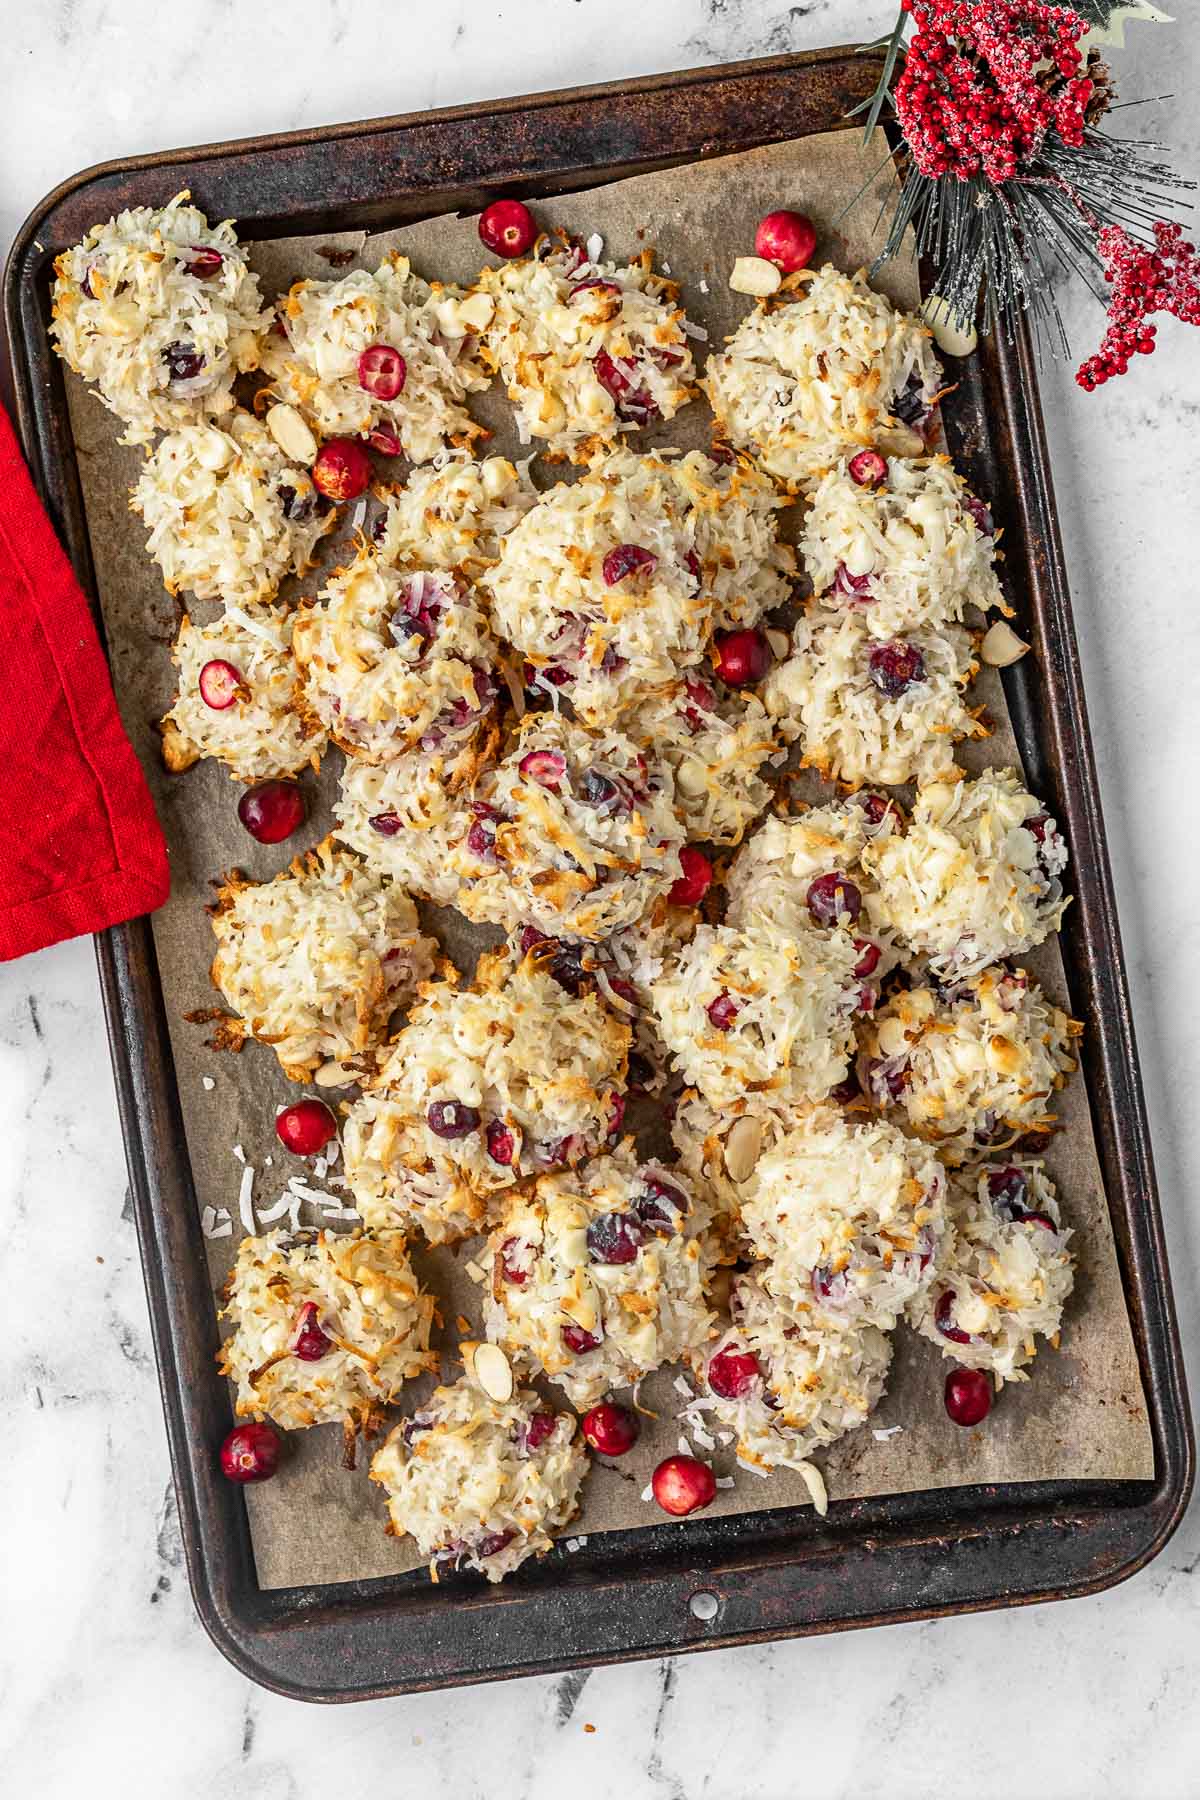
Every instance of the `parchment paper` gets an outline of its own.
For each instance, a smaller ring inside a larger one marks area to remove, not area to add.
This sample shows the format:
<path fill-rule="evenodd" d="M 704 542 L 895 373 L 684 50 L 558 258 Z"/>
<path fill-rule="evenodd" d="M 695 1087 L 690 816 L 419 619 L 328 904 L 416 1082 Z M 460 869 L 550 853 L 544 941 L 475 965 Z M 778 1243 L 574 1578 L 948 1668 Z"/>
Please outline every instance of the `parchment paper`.
<path fill-rule="evenodd" d="M 215 1003 L 207 975 L 213 943 L 204 910 L 213 876 L 235 865 L 267 878 L 329 829 L 340 753 L 330 751 L 319 782 L 305 778 L 312 804 L 309 829 L 285 846 L 258 847 L 236 822 L 237 785 L 213 762 L 173 778 L 163 773 L 155 724 L 174 696 L 168 649 L 178 614 L 144 551 L 142 523 L 126 509 L 139 455 L 117 446 L 115 421 L 71 378 L 70 397 L 93 547 L 121 712 L 151 781 L 171 848 L 173 892 L 154 929 L 199 1206 L 228 1211 L 232 1232 L 208 1243 L 214 1290 L 222 1283 L 239 1237 L 280 1197 L 298 1166 L 274 1141 L 276 1106 L 296 1097 L 267 1049 L 252 1044 L 237 1058 L 205 1050 L 203 1029 L 184 1022 L 184 1013 Z M 901 1328 L 888 1396 L 871 1422 L 822 1458 L 833 1499 L 987 1482 L 1067 1478 L 1143 1479 L 1153 1475 L 1152 1443 L 1080 1075 L 1061 1096 L 1062 1128 L 1048 1153 L 1079 1260 L 1060 1353 L 1043 1348 L 1028 1383 L 1010 1385 L 983 1430 L 966 1432 L 948 1422 L 940 1399 L 945 1365 L 934 1348 Z M 649 241 L 682 287 L 687 312 L 717 347 L 749 308 L 725 281 L 734 255 L 752 248 L 754 222 L 765 210 L 788 205 L 812 214 L 821 230 L 817 254 L 850 269 L 870 262 L 889 173 L 878 174 L 885 148 L 843 131 L 640 178 L 544 203 L 539 216 L 586 237 L 599 230 L 609 255 L 627 256 Z M 410 1542 L 385 1537 L 383 1495 L 367 1480 L 364 1454 L 355 1473 L 342 1472 L 337 1428 L 294 1434 L 282 1476 L 247 1492 L 259 1578 L 265 1587 L 372 1577 L 415 1568 Z M 474 221 L 441 217 L 368 241 L 360 233 L 256 245 L 253 259 L 270 294 L 304 274 L 325 278 L 357 264 L 373 268 L 384 248 L 403 247 L 425 275 L 470 280 L 482 262 Z M 661 1417 L 619 1467 L 596 1466 L 586 1485 L 578 1534 L 661 1523 L 662 1515 L 640 1497 L 655 1463 L 678 1446 L 676 1368 L 643 1385 L 642 1401 Z M 417 1267 L 441 1297 L 448 1374 L 460 1316 L 477 1332 L 476 1288 L 464 1272 L 470 1246 L 416 1253 Z M 802 1482 L 784 1471 L 767 1480 L 736 1468 L 725 1454 L 716 1465 L 737 1475 L 733 1489 L 719 1490 L 711 1512 L 737 1513 L 808 1502 Z M 964 753 L 975 764 L 1016 760 L 999 680 L 986 670 L 979 690 L 1000 726 L 990 743 Z M 705 445 L 711 433 L 707 404 L 697 399 L 673 424 L 634 441 Z M 475 414 L 495 432 L 493 448 L 521 455 L 499 385 L 475 401 Z M 425 909 L 455 959 L 467 965 L 485 933 L 473 933 L 453 914 Z M 1025 960 L 1052 995 L 1067 1002 L 1061 958 L 1054 944 Z M 918 299 L 913 264 L 892 263 L 878 284 L 903 306 Z M 234 1145 L 255 1170 L 253 1214 L 238 1220 L 242 1169 Z M 327 1180 L 315 1183 L 340 1207 L 349 1199 Z M 330 1222 L 306 1203 L 302 1223 Z M 566 472 L 537 466 L 542 486 Z M 336 540 L 323 562 L 340 561 Z"/>

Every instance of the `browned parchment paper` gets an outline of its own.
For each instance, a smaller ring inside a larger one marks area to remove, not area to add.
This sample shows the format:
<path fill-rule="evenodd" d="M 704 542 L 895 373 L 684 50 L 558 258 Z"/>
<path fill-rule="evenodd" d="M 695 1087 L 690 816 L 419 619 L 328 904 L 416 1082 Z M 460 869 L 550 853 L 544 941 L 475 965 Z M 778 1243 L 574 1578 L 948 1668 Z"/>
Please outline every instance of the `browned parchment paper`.
<path fill-rule="evenodd" d="M 72 378 L 70 402 L 121 712 L 151 780 L 171 849 L 174 888 L 154 927 L 199 1205 L 228 1211 L 232 1231 L 208 1243 L 214 1289 L 222 1282 L 239 1236 L 240 1149 L 255 1172 L 250 1228 L 278 1200 L 298 1166 L 274 1141 L 276 1106 L 294 1097 L 269 1050 L 252 1045 L 239 1057 L 215 1055 L 183 1014 L 214 1002 L 207 974 L 213 944 L 204 911 L 212 875 L 236 864 L 265 879 L 327 831 L 340 756 L 330 751 L 318 783 L 308 777 L 312 824 L 303 838 L 272 848 L 253 844 L 235 819 L 238 786 L 211 762 L 172 779 L 162 772 L 155 723 L 174 693 L 168 650 L 177 614 L 144 550 L 141 522 L 126 509 L 139 455 L 116 445 L 116 423 Z M 947 1421 L 941 1401 L 943 1362 L 933 1347 L 900 1329 L 890 1392 L 872 1422 L 822 1459 L 833 1499 L 992 1481 L 1026 1481 L 1054 1477 L 1140 1479 L 1153 1474 L 1152 1444 L 1081 1079 L 1078 1075 L 1062 1097 L 1063 1126 L 1049 1157 L 1075 1237 L 1080 1267 L 1059 1353 L 1043 1350 L 1027 1384 L 1011 1385 L 983 1431 L 964 1432 Z M 875 175 L 884 152 L 848 130 L 639 178 L 543 204 L 540 217 L 583 235 L 601 232 L 609 255 L 627 256 L 649 241 L 682 286 L 688 315 L 719 345 L 750 305 L 726 287 L 732 258 L 751 249 L 754 223 L 763 212 L 784 204 L 809 212 L 821 228 L 818 255 L 850 268 L 870 262 L 886 179 Z M 383 1498 L 364 1470 L 341 1471 L 339 1431 L 328 1427 L 294 1435 L 285 1470 L 275 1482 L 247 1490 L 259 1577 L 265 1587 L 378 1576 L 415 1567 L 410 1544 L 385 1537 Z M 356 234 L 260 244 L 253 258 L 270 293 L 303 274 L 325 278 L 357 263 L 373 268 L 383 248 L 403 247 L 425 275 L 469 280 L 482 261 L 474 221 L 442 217 L 372 240 Z M 595 1467 L 585 1491 L 579 1534 L 662 1522 L 659 1512 L 640 1498 L 655 1463 L 678 1446 L 676 1370 L 671 1368 L 643 1386 L 643 1401 L 661 1417 L 618 1468 Z M 417 1253 L 418 1267 L 442 1298 L 448 1371 L 460 1313 L 477 1322 L 474 1285 L 464 1271 L 471 1247 Z M 783 1471 L 768 1480 L 738 1469 L 733 1490 L 719 1490 L 712 1510 L 727 1514 L 808 1502 L 800 1478 Z M 698 399 L 671 425 L 640 441 L 701 445 L 711 434 L 708 407 Z M 494 447 L 520 455 L 502 393 L 496 388 L 476 400 L 475 414 L 495 431 Z M 451 913 L 427 911 L 456 960 L 468 963 L 481 939 Z M 1063 969 L 1056 945 L 1026 960 L 1051 993 L 1065 1001 Z M 879 284 L 903 306 L 918 298 L 912 264 L 890 265 Z M 1017 753 L 1006 723 L 989 743 L 966 753 L 974 763 L 1012 761 Z M 985 670 L 979 690 L 999 721 L 1006 718 L 999 680 Z M 332 1222 L 306 1203 L 302 1223 Z M 332 1206 L 350 1203 L 325 1180 Z M 538 478 L 546 486 L 563 472 L 546 469 Z"/>

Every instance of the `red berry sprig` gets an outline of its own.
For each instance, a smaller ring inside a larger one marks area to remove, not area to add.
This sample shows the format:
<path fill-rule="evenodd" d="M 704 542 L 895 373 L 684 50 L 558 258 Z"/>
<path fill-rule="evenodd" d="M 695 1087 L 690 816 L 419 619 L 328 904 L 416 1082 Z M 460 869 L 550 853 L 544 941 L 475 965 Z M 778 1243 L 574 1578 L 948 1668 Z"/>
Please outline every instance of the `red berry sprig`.
<path fill-rule="evenodd" d="M 1192 243 L 1184 240 L 1178 223 L 1159 221 L 1154 224 L 1154 249 L 1135 241 L 1119 226 L 1108 225 L 1099 233 L 1098 246 L 1112 292 L 1108 308 L 1108 325 L 1098 351 L 1084 362 L 1076 372 L 1076 381 L 1088 391 L 1127 371 L 1131 355 L 1148 354 L 1155 348 L 1155 326 L 1146 322 L 1151 314 L 1162 311 L 1190 324 L 1200 324 L 1200 260 Z"/>
<path fill-rule="evenodd" d="M 917 25 L 894 94 L 895 111 L 917 168 L 931 179 L 949 175 L 964 181 L 978 175 L 995 185 L 1012 179 L 1037 152 L 1051 129 L 1070 147 L 1082 144 L 1092 80 L 1078 75 L 1083 59 L 1078 43 L 1088 26 L 1076 12 L 1037 0 L 901 0 Z"/>

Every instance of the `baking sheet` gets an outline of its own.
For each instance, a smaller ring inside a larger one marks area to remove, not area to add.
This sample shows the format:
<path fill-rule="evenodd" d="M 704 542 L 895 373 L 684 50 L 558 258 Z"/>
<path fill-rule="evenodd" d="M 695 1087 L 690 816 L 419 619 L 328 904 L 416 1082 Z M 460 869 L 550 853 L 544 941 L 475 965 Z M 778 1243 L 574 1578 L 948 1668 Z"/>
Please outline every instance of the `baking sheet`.
<path fill-rule="evenodd" d="M 140 455 L 116 445 L 116 423 L 72 376 L 67 383 L 89 525 L 120 709 L 152 783 L 172 854 L 172 897 L 153 925 L 199 1207 L 229 1214 L 230 1234 L 208 1241 L 214 1289 L 221 1286 L 243 1227 L 238 1208 L 244 1160 L 256 1171 L 249 1225 L 277 1203 L 297 1167 L 273 1138 L 274 1112 L 295 1095 L 267 1049 L 252 1045 L 238 1058 L 213 1055 L 183 1014 L 215 1003 L 207 975 L 213 944 L 204 911 L 213 876 L 234 864 L 266 879 L 329 828 L 340 755 L 330 751 L 318 782 L 308 778 L 310 829 L 284 846 L 256 846 L 235 819 L 238 788 L 217 765 L 203 764 L 175 779 L 162 771 L 155 725 L 174 694 L 168 650 L 179 612 L 142 549 L 143 527 L 126 509 Z M 977 1483 L 1065 1478 L 1145 1479 L 1153 1475 L 1154 1452 L 1080 1075 L 1059 1098 L 1063 1127 L 1048 1156 L 1075 1238 L 1079 1267 L 1059 1354 L 1044 1349 L 1028 1383 L 1009 1386 L 984 1431 L 963 1432 L 948 1421 L 940 1401 L 944 1363 L 934 1348 L 901 1329 L 889 1394 L 868 1426 L 823 1455 L 832 1499 Z M 888 178 L 881 139 L 866 148 L 852 131 L 812 137 L 548 201 L 537 208 L 541 220 L 605 239 L 605 255 L 626 256 L 651 242 L 682 287 L 686 310 L 718 346 L 749 306 L 725 280 L 733 254 L 750 248 L 756 218 L 781 203 L 808 211 L 820 229 L 817 255 L 849 269 L 871 261 Z M 246 1491 L 259 1578 L 264 1587 L 367 1578 L 416 1567 L 408 1543 L 385 1537 L 383 1495 L 365 1476 L 340 1469 L 340 1432 L 323 1428 L 293 1436 L 281 1478 Z M 468 281 L 482 261 L 473 220 L 434 219 L 376 239 L 353 233 L 256 245 L 253 259 L 270 294 L 302 275 L 327 277 L 359 264 L 372 268 L 385 248 L 403 247 L 425 275 Z M 640 1495 L 656 1462 L 677 1447 L 677 1368 L 643 1383 L 642 1399 L 661 1419 L 617 1467 L 596 1466 L 585 1487 L 578 1535 L 662 1522 Z M 453 1352 L 459 1315 L 477 1324 L 476 1290 L 464 1272 L 470 1245 L 416 1254 L 419 1271 L 442 1298 L 444 1349 Z M 711 1512 L 735 1513 L 808 1503 L 800 1478 L 783 1471 L 766 1481 L 731 1464 L 735 1488 L 719 1490 Z M 977 690 L 1000 725 L 992 740 L 962 752 L 968 765 L 1016 760 L 998 677 L 985 670 Z M 697 399 L 673 423 L 635 442 L 706 445 L 711 431 L 707 404 Z M 519 455 L 503 394 L 496 388 L 473 399 L 472 410 L 494 433 L 492 448 Z M 1055 998 L 1066 999 L 1061 957 L 1053 944 L 1024 960 Z M 461 963 L 482 937 L 430 908 L 427 917 Z M 902 306 L 917 298 L 915 269 L 897 262 L 878 283 Z M 339 1209 L 348 1198 L 328 1181 L 319 1182 Z M 305 1204 L 301 1223 L 331 1222 Z M 542 486 L 565 473 L 536 466 Z M 337 539 L 323 561 L 338 561 Z"/>

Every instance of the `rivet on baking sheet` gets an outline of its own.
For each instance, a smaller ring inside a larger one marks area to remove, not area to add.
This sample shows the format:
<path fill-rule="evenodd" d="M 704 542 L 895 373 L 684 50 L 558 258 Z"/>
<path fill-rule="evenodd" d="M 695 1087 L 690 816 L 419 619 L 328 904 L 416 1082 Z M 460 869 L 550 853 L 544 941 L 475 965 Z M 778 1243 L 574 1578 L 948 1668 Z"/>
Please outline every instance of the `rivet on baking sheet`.
<path fill-rule="evenodd" d="M 704 1623 L 709 1623 L 715 1619 L 720 1609 L 720 1601 L 716 1595 L 707 1591 L 701 1591 L 692 1595 L 689 1601 L 689 1610 L 693 1617 Z"/>

